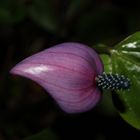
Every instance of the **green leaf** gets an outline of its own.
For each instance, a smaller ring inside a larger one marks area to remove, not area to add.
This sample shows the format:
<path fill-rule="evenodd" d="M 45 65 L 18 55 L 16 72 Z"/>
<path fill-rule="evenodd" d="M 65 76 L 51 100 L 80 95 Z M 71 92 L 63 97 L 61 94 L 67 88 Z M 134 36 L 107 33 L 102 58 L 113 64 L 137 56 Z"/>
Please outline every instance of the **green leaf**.
<path fill-rule="evenodd" d="M 113 99 L 114 103 L 123 119 L 133 126 L 134 127 L 138 129 L 140 129 L 140 86 L 140 32 L 138 32 L 130 36 L 115 46 L 115 49 L 111 50 L 112 65 L 113 73 L 117 73 L 125 75 L 127 77 L 131 80 L 131 85 L 130 90 L 120 91 L 116 91 L 118 92 L 113 94 Z"/>
<path fill-rule="evenodd" d="M 50 130 L 52 129 L 46 129 L 41 132 L 32 136 L 28 137 L 22 140 L 57 140 L 57 138 L 55 134 Z"/>

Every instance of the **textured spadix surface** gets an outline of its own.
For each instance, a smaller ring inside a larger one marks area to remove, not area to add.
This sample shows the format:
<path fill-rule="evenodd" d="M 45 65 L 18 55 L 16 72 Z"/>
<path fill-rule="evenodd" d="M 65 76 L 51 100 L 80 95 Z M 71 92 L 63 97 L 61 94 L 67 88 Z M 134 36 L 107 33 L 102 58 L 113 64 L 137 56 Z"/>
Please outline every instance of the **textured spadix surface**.
<path fill-rule="evenodd" d="M 22 61 L 14 67 L 11 71 L 12 74 L 16 74 L 31 79 L 39 84 L 47 90 L 48 92 L 55 100 L 64 111 L 70 113 L 74 113 L 83 112 L 88 110 L 95 106 L 100 99 L 101 97 L 101 93 L 97 86 L 96 85 L 95 81 L 95 77 L 103 72 L 103 66 L 101 61 L 97 53 L 92 49 L 85 45 L 77 43 L 64 43 L 57 45 L 38 53 L 27 58 Z"/>

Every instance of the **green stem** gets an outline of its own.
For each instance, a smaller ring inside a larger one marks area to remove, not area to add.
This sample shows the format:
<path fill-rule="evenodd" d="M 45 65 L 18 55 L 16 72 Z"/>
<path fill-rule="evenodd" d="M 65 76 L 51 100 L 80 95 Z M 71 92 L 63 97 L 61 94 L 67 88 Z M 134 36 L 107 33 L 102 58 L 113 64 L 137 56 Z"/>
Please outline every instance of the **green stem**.
<path fill-rule="evenodd" d="M 103 44 L 97 44 L 97 46 L 96 44 L 94 48 L 96 52 L 100 54 L 104 54 L 111 55 L 111 48 Z"/>

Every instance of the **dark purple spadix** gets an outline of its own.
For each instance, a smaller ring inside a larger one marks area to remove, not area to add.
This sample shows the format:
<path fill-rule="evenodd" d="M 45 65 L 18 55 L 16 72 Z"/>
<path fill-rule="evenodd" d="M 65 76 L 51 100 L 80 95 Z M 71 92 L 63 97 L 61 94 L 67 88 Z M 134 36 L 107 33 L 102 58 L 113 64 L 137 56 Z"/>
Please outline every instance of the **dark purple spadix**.
<path fill-rule="evenodd" d="M 114 74 L 106 74 L 105 72 L 102 74 L 97 76 L 96 78 L 97 86 L 100 88 L 104 89 L 117 90 L 125 90 L 130 88 L 130 79 L 126 78 L 124 75 Z"/>
<path fill-rule="evenodd" d="M 85 45 L 77 43 L 64 43 L 52 47 L 29 57 L 25 59 L 14 67 L 11 71 L 12 74 L 15 74 L 26 77 L 36 82 L 47 90 L 48 92 L 65 112 L 71 113 L 75 113 L 82 112 L 89 110 L 95 106 L 97 104 L 101 97 L 101 92 L 97 86 L 95 79 L 97 76 L 102 74 L 103 70 L 103 66 L 98 54 L 92 49 Z"/>

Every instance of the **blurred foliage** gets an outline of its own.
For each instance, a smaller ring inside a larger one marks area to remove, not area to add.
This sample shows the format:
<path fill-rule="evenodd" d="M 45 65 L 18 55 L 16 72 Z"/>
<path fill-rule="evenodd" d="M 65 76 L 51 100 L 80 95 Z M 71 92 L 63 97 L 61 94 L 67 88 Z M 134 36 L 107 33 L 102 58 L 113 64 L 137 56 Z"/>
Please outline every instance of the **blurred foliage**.
<path fill-rule="evenodd" d="M 129 139 L 139 139 L 140 137 L 139 131 L 136 130 L 123 121 L 116 112 L 111 101 L 111 97 L 107 92 L 102 101 L 95 109 L 85 113 L 77 115 L 68 115 L 62 112 L 59 108 L 43 89 L 33 82 L 26 79 L 9 75 L 9 70 L 18 62 L 30 55 L 58 43 L 66 41 L 74 41 L 83 43 L 94 47 L 98 46 L 103 51 L 105 47 L 98 44 L 103 43 L 112 48 L 112 46 L 127 36 L 140 29 L 140 20 L 139 16 L 140 12 L 140 2 L 136 1 L 104 0 L 92 1 L 94 0 L 14 0 L 1 0 L 0 3 L 0 58 L 1 69 L 0 78 L 0 114 L 1 112 L 0 121 L 0 140 L 18 140 L 27 137 L 31 139 L 35 137 L 31 135 L 36 135 L 40 137 L 45 133 L 48 140 L 54 139 L 54 137 L 63 140 L 80 139 L 111 140 L 125 139 L 129 136 Z M 110 60 L 107 55 L 102 55 L 103 59 L 105 59 L 109 67 Z M 131 93 L 127 96 L 133 96 L 132 99 L 138 97 L 138 91 L 135 97 Z M 46 134 L 43 130 L 45 129 L 49 131 Z M 137 84 L 133 87 L 137 91 Z M 127 114 L 122 114 L 125 118 Z M 118 60 L 122 58 L 117 56 Z M 124 66 L 124 70 L 127 71 L 127 70 Z M 108 71 L 107 67 L 104 69 Z"/>
<path fill-rule="evenodd" d="M 54 1 L 50 0 L 42 0 L 41 2 L 38 0 L 34 0 L 32 3 L 32 4 L 29 9 L 29 14 L 32 19 L 37 23 L 43 27 L 43 28 L 52 32 L 55 32 L 55 34 L 58 30 L 60 20 L 59 19 L 59 15 L 60 13 L 58 12 L 57 5 L 55 5 Z"/>
<path fill-rule="evenodd" d="M 9 24 L 13 24 L 17 22 L 19 22 L 25 18 L 27 11 L 25 10 L 26 8 L 23 1 L 21 0 L 22 1 L 14 0 L 1 0 L 0 3 L 0 23 Z"/>
<path fill-rule="evenodd" d="M 25 140 L 48 140 L 46 139 L 50 140 L 48 139 L 53 140 L 57 140 L 57 136 L 56 138 L 55 133 L 54 135 L 50 129 L 45 129 L 47 130 L 44 130 L 38 134 L 32 136 L 28 138 L 22 139 Z"/>

